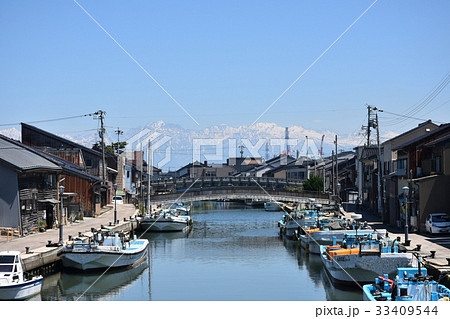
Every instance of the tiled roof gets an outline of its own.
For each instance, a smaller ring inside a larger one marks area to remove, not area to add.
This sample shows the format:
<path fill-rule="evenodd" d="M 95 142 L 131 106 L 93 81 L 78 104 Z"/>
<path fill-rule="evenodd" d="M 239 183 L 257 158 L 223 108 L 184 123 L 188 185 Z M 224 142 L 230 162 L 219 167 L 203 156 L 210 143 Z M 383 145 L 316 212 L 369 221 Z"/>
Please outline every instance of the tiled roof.
<path fill-rule="evenodd" d="M 20 143 L 12 140 L 4 136 L 0 135 L 0 161 L 10 166 L 19 171 L 42 170 L 59 171 L 62 169 L 50 161 L 39 155 L 29 150 Z"/>

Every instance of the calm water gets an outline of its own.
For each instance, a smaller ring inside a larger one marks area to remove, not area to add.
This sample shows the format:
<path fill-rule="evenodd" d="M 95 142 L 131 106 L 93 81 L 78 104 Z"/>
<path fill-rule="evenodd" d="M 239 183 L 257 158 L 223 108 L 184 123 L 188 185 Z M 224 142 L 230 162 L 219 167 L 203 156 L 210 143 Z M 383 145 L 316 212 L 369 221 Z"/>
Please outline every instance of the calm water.
<path fill-rule="evenodd" d="M 320 258 L 314 255 L 308 256 L 293 243 L 279 239 L 277 223 L 281 216 L 281 212 L 267 212 L 262 209 L 252 209 L 242 205 L 231 203 L 202 202 L 196 204 L 192 214 L 194 221 L 194 229 L 188 233 L 146 234 L 142 236 L 150 240 L 150 257 L 148 261 L 130 270 L 110 272 L 99 278 L 99 274 L 75 274 L 62 272 L 45 278 L 42 292 L 39 298 L 43 300 L 76 300 L 81 296 L 80 300 L 166 300 L 170 301 L 193 300 L 362 300 L 362 293 L 358 291 L 343 291 L 333 287 L 323 269 Z"/>

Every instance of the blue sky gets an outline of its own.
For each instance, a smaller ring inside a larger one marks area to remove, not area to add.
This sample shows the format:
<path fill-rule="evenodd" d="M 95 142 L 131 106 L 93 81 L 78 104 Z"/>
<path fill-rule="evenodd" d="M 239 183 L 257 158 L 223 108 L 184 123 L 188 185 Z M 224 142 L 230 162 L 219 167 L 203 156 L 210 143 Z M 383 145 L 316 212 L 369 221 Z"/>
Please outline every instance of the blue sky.
<path fill-rule="evenodd" d="M 194 129 L 216 124 L 249 125 L 373 2 L 360 0 L 298 1 L 98 1 L 78 1 L 143 67 L 198 121 L 200 127 L 139 68 L 72 0 L 43 1 L 10 1 L 0 0 L 0 102 L 2 113 L 0 124 L 41 120 L 92 113 L 100 109 L 107 111 L 106 124 L 112 127 L 130 128 L 161 120 Z M 342 134 L 358 131 L 366 120 L 366 103 L 397 113 L 404 113 L 429 93 L 450 71 L 450 35 L 450 1 L 379 0 L 259 121 L 277 123 L 283 126 L 298 125 L 319 131 L 327 129 Z M 446 88 L 415 117 L 450 122 L 450 88 Z M 35 124 L 40 127 L 58 133 L 81 131 L 96 128 L 97 122 L 89 118 Z M 382 126 L 392 116 L 381 118 L 382 129 L 401 132 L 414 126 L 421 121 L 411 120 L 400 125 Z"/>

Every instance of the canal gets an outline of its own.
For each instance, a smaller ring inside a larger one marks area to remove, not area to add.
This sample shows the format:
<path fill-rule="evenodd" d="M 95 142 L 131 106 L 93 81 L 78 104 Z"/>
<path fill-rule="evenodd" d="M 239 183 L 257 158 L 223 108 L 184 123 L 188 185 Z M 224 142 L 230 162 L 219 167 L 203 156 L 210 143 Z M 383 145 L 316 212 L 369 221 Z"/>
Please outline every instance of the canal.
<path fill-rule="evenodd" d="M 45 277 L 41 294 L 38 298 L 44 300 L 125 300 L 133 301 L 148 300 L 166 301 L 219 300 L 243 301 L 260 300 L 312 301 L 335 300 L 362 300 L 362 294 L 359 290 L 347 291 L 334 288 L 323 269 L 319 256 L 312 255 L 308 256 L 291 241 L 284 241 L 279 237 L 277 223 L 281 216 L 281 212 L 268 212 L 236 203 L 226 202 L 199 202 L 194 204 L 192 214 L 194 221 L 194 229 L 187 233 L 146 233 L 141 236 L 150 240 L 150 257 L 148 261 L 130 270 L 110 271 L 103 275 L 98 273 L 92 274 L 62 272 Z"/>

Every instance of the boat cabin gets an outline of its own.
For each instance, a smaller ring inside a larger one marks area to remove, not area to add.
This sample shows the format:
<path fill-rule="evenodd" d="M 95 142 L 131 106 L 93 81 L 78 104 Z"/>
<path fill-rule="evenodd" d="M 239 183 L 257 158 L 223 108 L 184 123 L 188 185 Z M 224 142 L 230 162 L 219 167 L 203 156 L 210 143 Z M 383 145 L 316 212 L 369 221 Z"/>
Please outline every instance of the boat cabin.
<path fill-rule="evenodd" d="M 23 268 L 22 263 L 20 257 L 20 252 L 16 251 L 6 251 L 0 253 L 0 286 L 2 285 L 23 282 L 24 278 L 23 277 Z"/>

